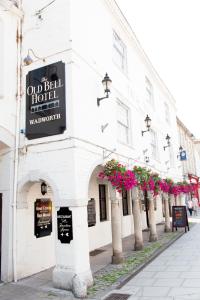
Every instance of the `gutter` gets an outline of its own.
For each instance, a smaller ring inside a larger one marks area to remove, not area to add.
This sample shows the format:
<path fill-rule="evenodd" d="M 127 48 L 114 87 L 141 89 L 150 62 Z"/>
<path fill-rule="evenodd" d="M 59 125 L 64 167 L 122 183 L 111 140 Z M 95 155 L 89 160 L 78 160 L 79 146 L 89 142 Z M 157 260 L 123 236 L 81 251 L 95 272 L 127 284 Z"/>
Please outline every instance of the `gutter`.
<path fill-rule="evenodd" d="M 17 67 L 16 71 L 17 75 L 16 90 L 17 90 L 16 99 L 16 114 L 15 129 L 16 127 L 15 134 L 15 138 L 14 161 L 14 167 L 13 190 L 13 206 L 12 204 L 13 212 L 13 249 L 12 253 L 13 271 L 13 278 L 14 282 L 17 282 L 17 270 L 16 266 L 17 254 L 17 230 L 16 232 L 17 224 L 17 204 L 18 182 L 18 178 L 19 156 L 19 152 L 20 130 L 20 119 L 21 103 L 21 99 L 22 77 L 22 66 L 21 62 L 22 40 L 22 24 L 23 20 L 21 16 L 17 22 L 17 33 L 16 37 L 17 49 Z M 21 5 L 21 0 L 20 2 L 20 7 Z"/>

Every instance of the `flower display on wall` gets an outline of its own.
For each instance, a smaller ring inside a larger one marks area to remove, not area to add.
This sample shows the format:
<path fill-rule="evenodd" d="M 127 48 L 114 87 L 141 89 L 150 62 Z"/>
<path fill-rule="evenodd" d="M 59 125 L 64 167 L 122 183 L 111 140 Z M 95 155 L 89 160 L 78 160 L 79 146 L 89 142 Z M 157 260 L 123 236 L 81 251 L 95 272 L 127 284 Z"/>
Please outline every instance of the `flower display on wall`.
<path fill-rule="evenodd" d="M 125 190 L 129 190 L 131 189 L 138 184 L 137 181 L 135 174 L 130 170 L 127 170 L 126 167 L 120 164 L 116 161 L 114 160 L 110 160 L 112 161 L 107 162 L 104 168 L 104 171 L 99 174 L 99 178 L 105 179 L 106 178 L 112 185 L 117 191 L 121 193 L 123 189 Z"/>
<path fill-rule="evenodd" d="M 125 165 L 120 164 L 117 160 L 112 159 L 105 164 L 103 172 L 100 172 L 98 176 L 101 179 L 107 179 L 117 191 L 121 193 L 123 189 L 126 190 L 131 190 L 132 188 L 137 186 L 140 190 L 145 191 L 154 191 L 154 196 L 158 195 L 160 191 L 167 193 L 172 194 L 176 197 L 181 193 L 191 193 L 193 190 L 193 186 L 186 181 L 180 182 L 175 183 L 172 179 L 168 178 L 162 179 L 161 178 L 158 173 L 152 172 L 151 170 L 144 167 L 136 166 L 131 170 L 128 170 Z"/>

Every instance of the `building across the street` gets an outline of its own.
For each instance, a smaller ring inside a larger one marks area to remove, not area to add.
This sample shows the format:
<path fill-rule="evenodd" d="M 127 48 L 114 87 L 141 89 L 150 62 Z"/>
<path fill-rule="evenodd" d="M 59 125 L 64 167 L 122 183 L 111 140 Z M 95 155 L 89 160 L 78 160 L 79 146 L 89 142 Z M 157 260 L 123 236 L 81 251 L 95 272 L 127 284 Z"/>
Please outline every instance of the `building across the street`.
<path fill-rule="evenodd" d="M 89 259 L 89 252 L 112 242 L 111 225 L 111 202 L 108 183 L 97 178 L 99 173 L 107 161 L 113 158 L 131 168 L 136 165 L 146 166 L 164 177 L 170 177 L 177 181 L 182 179 L 182 172 L 177 155 L 180 146 L 176 115 L 176 105 L 175 100 L 154 68 L 137 39 L 133 31 L 114 0 L 65 0 L 53 1 L 39 0 L 31 1 L 27 0 L 19 1 L 0 0 L 0 35 L 1 39 L 0 56 L 0 170 L 1 174 L 0 189 L 1 262 L 1 280 L 6 282 L 23 278 L 54 266 L 52 279 L 56 287 L 66 289 L 80 289 L 92 283 L 92 277 Z M 131 194 L 123 192 L 120 198 L 123 238 L 134 233 Z M 141 196 L 141 210 L 143 230 L 149 226 L 146 200 L 145 196 Z M 163 211 L 161 198 L 157 197 L 155 205 L 157 223 L 163 222 Z"/>
<path fill-rule="evenodd" d="M 179 135 L 179 151 L 178 158 L 180 162 L 180 168 L 182 171 L 182 175 L 184 180 L 189 180 L 189 182 L 193 184 L 195 188 L 194 191 L 195 195 L 199 201 L 199 185 L 200 167 L 199 144 L 198 140 L 196 140 L 194 136 L 187 128 L 179 118 L 177 118 L 177 124 Z"/>

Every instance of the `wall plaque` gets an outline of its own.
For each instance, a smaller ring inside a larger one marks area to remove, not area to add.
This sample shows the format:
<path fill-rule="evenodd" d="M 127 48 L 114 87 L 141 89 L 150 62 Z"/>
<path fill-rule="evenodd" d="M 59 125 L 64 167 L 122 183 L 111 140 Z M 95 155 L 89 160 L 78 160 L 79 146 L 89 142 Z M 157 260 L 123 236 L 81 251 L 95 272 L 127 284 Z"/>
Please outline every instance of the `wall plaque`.
<path fill-rule="evenodd" d="M 57 211 L 57 222 L 58 238 L 61 242 L 62 243 L 70 243 L 73 239 L 73 235 L 72 216 L 72 211 L 67 207 L 60 207 L 59 211 Z"/>
<path fill-rule="evenodd" d="M 88 227 L 95 226 L 96 224 L 96 215 L 95 200 L 96 199 L 92 198 L 88 201 L 87 209 L 88 213 Z"/>
<path fill-rule="evenodd" d="M 34 206 L 35 208 L 35 220 L 34 233 L 37 238 L 38 238 L 50 235 L 52 231 L 52 203 L 50 199 L 37 199 Z"/>
<path fill-rule="evenodd" d="M 26 77 L 26 130 L 25 134 L 28 139 L 32 139 L 44 137 L 53 135 L 62 134 L 66 128 L 66 119 L 65 96 L 65 64 L 60 61 L 34 70 L 33 70 L 28 73 Z"/>
<path fill-rule="evenodd" d="M 177 227 L 185 227 L 185 231 L 186 231 L 188 227 L 188 231 L 189 230 L 189 226 L 188 219 L 187 215 L 186 206 L 172 206 L 172 231 L 174 230 L 174 226 L 175 227 L 177 231 Z"/>

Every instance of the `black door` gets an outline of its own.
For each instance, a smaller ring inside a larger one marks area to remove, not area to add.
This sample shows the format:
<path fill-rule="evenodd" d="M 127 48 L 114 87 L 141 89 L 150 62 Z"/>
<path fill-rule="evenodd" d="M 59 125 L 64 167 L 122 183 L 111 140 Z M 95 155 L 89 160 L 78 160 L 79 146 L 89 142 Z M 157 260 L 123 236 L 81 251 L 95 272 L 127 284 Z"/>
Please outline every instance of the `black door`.
<path fill-rule="evenodd" d="M 147 191 L 144 191 L 144 196 L 145 204 L 146 218 L 147 227 L 149 228 L 150 227 L 149 224 L 149 217 L 148 212 L 149 208 L 148 201 Z"/>

